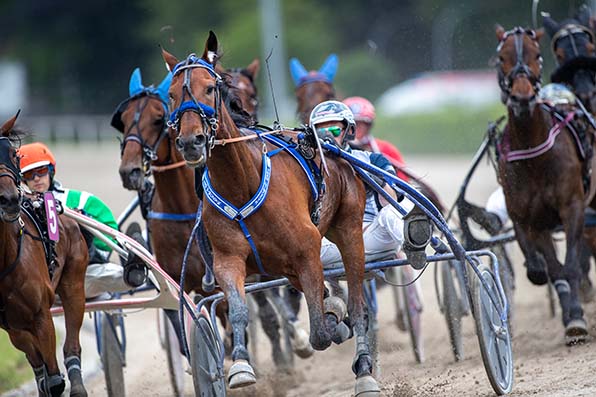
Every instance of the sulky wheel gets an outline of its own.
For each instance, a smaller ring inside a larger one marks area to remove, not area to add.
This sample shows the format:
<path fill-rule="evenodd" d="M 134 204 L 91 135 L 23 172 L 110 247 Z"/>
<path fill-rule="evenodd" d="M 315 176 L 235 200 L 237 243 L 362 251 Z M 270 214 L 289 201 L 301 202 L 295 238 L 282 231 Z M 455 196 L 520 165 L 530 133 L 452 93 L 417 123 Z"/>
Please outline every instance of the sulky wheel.
<path fill-rule="evenodd" d="M 455 269 L 452 265 L 459 266 L 458 262 L 445 262 L 440 264 L 441 273 L 442 289 L 443 312 L 447 323 L 448 331 L 452 349 L 456 361 L 462 360 L 464 356 L 463 344 L 461 326 L 463 313 L 461 300 L 467 297 L 461 297 L 456 286 L 457 275 L 455 273 Z"/>
<path fill-rule="evenodd" d="M 170 378 L 174 396 L 184 396 L 184 391 L 185 377 L 184 362 L 185 358 L 181 351 L 179 340 L 176 331 L 169 318 L 165 315 L 163 310 L 159 310 L 160 320 L 163 325 L 164 332 L 163 345 L 167 355 L 167 359 Z"/>
<path fill-rule="evenodd" d="M 123 371 L 125 364 L 125 357 L 121 341 L 123 340 L 124 334 L 124 325 L 122 316 L 118 315 L 109 314 L 105 312 L 95 314 L 101 317 L 99 331 L 101 343 L 100 353 L 106 384 L 107 393 L 109 397 L 121 397 L 125 396 L 125 385 Z"/>
<path fill-rule="evenodd" d="M 193 382 L 196 396 L 205 397 L 226 396 L 226 390 L 225 375 L 222 368 L 218 370 L 218 361 L 221 353 L 221 349 L 211 324 L 207 317 L 200 313 L 197 322 L 193 327 L 190 350 Z"/>
<path fill-rule="evenodd" d="M 484 288 L 476 274 L 472 274 L 472 300 L 477 334 L 485 368 L 491 384 L 497 394 L 502 395 L 510 392 L 513 384 L 513 366 L 511 338 L 507 322 L 502 320 L 497 309 L 491 300 L 488 291 Z M 486 282 L 491 295 L 496 298 L 499 310 L 503 310 L 504 306 L 495 278 L 490 267 L 482 263 L 478 268 L 482 278 Z"/>

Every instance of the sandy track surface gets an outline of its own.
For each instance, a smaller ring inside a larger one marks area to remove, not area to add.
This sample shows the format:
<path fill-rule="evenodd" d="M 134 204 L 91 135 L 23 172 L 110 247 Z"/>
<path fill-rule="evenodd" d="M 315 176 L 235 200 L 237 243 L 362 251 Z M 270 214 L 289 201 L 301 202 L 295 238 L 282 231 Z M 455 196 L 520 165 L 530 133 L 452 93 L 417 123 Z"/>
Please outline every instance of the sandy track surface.
<path fill-rule="evenodd" d="M 425 363 L 415 363 L 408 335 L 395 327 L 395 309 L 391 292 L 387 287 L 380 292 L 380 345 L 382 368 L 380 383 L 385 396 L 491 396 L 493 392 L 485 373 L 471 316 L 463 320 L 465 359 L 455 364 L 451 351 L 445 320 L 439 312 L 434 289 L 433 270 L 432 265 L 421 278 L 424 298 L 422 325 L 424 336 Z M 517 288 L 514 299 L 515 311 L 513 348 L 515 366 L 513 396 L 596 396 L 596 348 L 590 343 L 570 348 L 563 344 L 563 330 L 559 315 L 552 319 L 549 314 L 545 288 L 534 287 L 526 281 L 519 250 L 513 246 Z M 272 365 L 265 336 L 262 331 L 258 337 L 263 346 L 256 361 L 260 375 L 258 384 L 241 392 L 229 393 L 234 396 L 348 396 L 353 394 L 354 377 L 350 370 L 354 349 L 353 341 L 317 353 L 309 360 L 298 359 L 295 374 L 291 377 L 278 375 Z M 128 314 L 125 321 L 128 338 L 126 381 L 127 394 L 131 396 L 172 396 L 165 355 L 159 344 L 155 310 Z M 119 151 L 117 145 L 105 145 L 57 148 L 58 174 L 65 185 L 88 190 L 100 196 L 118 213 L 134 195 L 122 189 L 117 172 Z M 471 159 L 467 157 L 408 157 L 410 166 L 437 190 L 448 205 L 452 203 Z M 480 169 L 469 193 L 475 203 L 482 204 L 496 185 L 493 171 L 487 166 Z M 103 375 L 100 370 L 86 382 L 91 396 L 106 396 Z M 84 344 L 84 359 L 93 362 L 97 357 L 92 334 L 87 334 Z M 596 336 L 596 304 L 592 303 L 585 306 L 591 334 Z M 188 395 L 194 395 L 189 375 L 186 390 Z M 302 321 L 307 325 L 307 317 L 302 313 Z"/>

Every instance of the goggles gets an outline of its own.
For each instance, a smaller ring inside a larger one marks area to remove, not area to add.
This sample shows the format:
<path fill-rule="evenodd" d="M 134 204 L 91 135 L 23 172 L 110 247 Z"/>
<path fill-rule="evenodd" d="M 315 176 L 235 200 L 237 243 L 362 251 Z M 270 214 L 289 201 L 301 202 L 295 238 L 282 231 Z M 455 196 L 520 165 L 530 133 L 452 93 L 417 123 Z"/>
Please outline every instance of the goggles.
<path fill-rule="evenodd" d="M 25 181 L 29 181 L 33 180 L 36 176 L 42 177 L 46 176 L 49 172 L 51 167 L 47 166 L 41 166 L 43 167 L 38 167 L 28 171 L 22 173 L 23 178 Z"/>
<path fill-rule="evenodd" d="M 337 126 L 329 126 L 331 127 L 322 128 L 318 128 L 317 131 L 320 135 L 324 135 L 327 133 L 329 133 L 335 137 L 339 137 L 341 134 L 343 129 L 341 127 Z"/>

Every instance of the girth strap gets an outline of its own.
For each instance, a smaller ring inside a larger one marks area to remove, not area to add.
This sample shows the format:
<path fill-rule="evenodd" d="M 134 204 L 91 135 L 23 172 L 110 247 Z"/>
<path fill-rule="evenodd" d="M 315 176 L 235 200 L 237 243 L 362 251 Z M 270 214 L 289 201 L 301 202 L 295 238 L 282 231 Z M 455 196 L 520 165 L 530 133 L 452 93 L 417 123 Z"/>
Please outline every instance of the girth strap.
<path fill-rule="evenodd" d="M 187 213 L 183 214 L 175 213 L 170 213 L 156 212 L 149 209 L 146 220 L 147 219 L 162 220 L 178 222 L 185 221 L 194 221 L 196 218 L 196 213 Z"/>
<path fill-rule="evenodd" d="M 207 167 L 205 169 L 202 179 L 202 184 L 207 201 L 221 213 L 229 219 L 237 221 L 252 250 L 260 273 L 264 275 L 268 275 L 265 271 L 253 239 L 246 226 L 244 220 L 258 210 L 262 205 L 267 197 L 271 175 L 271 159 L 265 152 L 262 157 L 262 172 L 260 185 L 257 191 L 250 200 L 239 209 L 232 204 L 215 191 L 211 183 Z"/>

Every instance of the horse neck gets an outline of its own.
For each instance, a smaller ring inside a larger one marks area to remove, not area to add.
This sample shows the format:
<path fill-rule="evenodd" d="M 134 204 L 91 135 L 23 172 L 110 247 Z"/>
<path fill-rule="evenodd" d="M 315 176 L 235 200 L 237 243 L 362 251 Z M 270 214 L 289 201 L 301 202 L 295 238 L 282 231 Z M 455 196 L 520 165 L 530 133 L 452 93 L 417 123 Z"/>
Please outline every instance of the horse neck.
<path fill-rule="evenodd" d="M 153 208 L 156 212 L 175 213 L 193 213 L 197 210 L 199 201 L 194 191 L 194 177 L 193 170 L 185 165 L 165 171 L 154 172 L 155 190 L 155 199 L 153 203 Z M 167 157 L 171 158 L 171 164 L 175 164 L 184 161 L 182 156 L 175 147 L 169 135 L 162 144 L 169 148 L 168 156 L 163 159 L 159 155 L 158 162 L 163 163 Z"/>
<path fill-rule="evenodd" d="M 252 141 L 227 144 L 223 146 L 215 146 L 207 160 L 207 164 L 210 179 L 215 190 L 234 204 L 241 205 L 250 199 L 251 193 L 256 191 L 260 183 L 261 167 L 260 152 Z M 227 138 L 233 138 L 241 136 L 240 130 L 233 122 L 226 109 L 222 108 L 220 115 L 220 122 L 218 134 Z"/>
<path fill-rule="evenodd" d="M 508 129 L 510 138 L 511 148 L 513 150 L 527 149 L 541 144 L 547 139 L 550 128 L 550 124 L 548 116 L 543 110 L 540 105 L 536 105 L 532 112 L 526 116 L 515 116 L 512 109 L 508 108 Z"/>
<path fill-rule="evenodd" d="M 14 261 L 16 257 L 16 253 L 17 243 L 16 238 L 18 234 L 16 223 L 8 223 L 0 220 L 0 241 L 3 241 L 0 245 L 0 271 L 4 270 L 8 266 Z"/>

